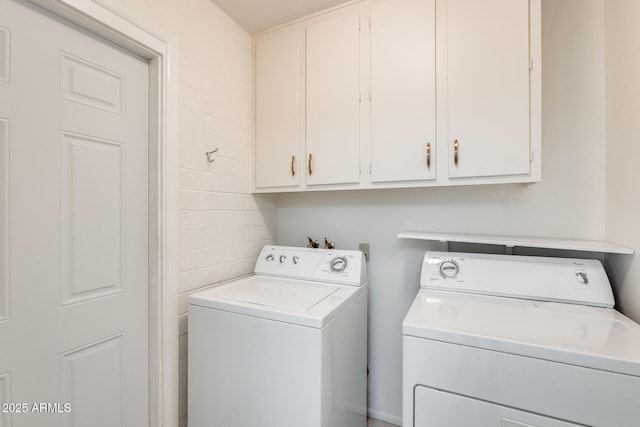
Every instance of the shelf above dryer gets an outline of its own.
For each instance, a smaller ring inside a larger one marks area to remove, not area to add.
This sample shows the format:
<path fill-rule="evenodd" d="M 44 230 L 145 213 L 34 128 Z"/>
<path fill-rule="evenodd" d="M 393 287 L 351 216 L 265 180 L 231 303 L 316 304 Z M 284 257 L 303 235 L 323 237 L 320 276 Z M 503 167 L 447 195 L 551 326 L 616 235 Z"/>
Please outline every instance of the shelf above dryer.
<path fill-rule="evenodd" d="M 500 245 L 505 247 L 505 253 L 511 254 L 514 247 L 541 248 L 550 249 L 580 251 L 630 255 L 634 254 L 634 249 L 618 245 L 604 241 L 580 240 L 536 237 L 492 235 L 466 234 L 414 231 L 403 231 L 398 234 L 398 238 L 419 240 L 438 241 L 442 244 L 444 250 L 448 250 L 448 242 Z"/>

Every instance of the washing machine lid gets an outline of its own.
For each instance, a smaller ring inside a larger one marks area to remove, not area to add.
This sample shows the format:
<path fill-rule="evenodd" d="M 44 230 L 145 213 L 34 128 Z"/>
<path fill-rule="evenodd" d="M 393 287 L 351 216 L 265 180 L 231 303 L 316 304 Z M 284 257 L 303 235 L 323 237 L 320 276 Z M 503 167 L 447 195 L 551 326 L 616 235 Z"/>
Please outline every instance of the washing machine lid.
<path fill-rule="evenodd" d="M 327 285 L 323 285 L 312 283 L 302 283 L 294 281 L 285 281 L 271 278 L 267 278 L 263 280 L 251 280 L 241 285 L 231 286 L 222 290 L 216 295 L 220 298 L 233 301 L 251 303 L 290 310 L 301 311 L 307 311 L 316 304 L 335 292 L 339 289 L 337 286 Z"/>
<path fill-rule="evenodd" d="M 421 289 L 403 323 L 403 335 L 447 342 L 542 359 L 636 376 L 640 376 L 640 326 L 613 309 L 554 302 L 546 302 L 427 289 Z"/>
<path fill-rule="evenodd" d="M 258 275 L 253 275 L 242 279 L 238 280 L 190 295 L 188 300 L 189 304 L 290 323 L 318 328 L 323 327 L 354 299 L 367 288 L 366 283 L 358 287 L 314 282 L 310 281 Z"/>

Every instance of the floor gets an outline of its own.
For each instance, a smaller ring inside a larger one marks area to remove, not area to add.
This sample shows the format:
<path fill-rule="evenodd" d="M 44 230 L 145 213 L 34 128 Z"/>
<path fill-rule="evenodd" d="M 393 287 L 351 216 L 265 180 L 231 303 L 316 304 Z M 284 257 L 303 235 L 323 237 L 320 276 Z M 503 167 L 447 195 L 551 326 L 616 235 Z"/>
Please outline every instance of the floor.
<path fill-rule="evenodd" d="M 397 425 L 391 424 L 372 418 L 368 418 L 367 427 L 398 427 Z"/>

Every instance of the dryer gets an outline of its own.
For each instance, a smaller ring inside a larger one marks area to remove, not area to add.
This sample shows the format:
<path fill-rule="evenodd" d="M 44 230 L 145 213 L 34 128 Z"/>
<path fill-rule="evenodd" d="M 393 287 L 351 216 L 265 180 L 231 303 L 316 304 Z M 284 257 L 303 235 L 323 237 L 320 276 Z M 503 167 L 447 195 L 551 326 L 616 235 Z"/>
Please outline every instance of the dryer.
<path fill-rule="evenodd" d="M 188 423 L 190 427 L 366 427 L 367 323 L 367 282 L 366 265 L 363 254 L 359 251 L 300 248 L 268 245 L 264 247 L 256 263 L 255 274 L 189 296 L 188 330 Z"/>
<path fill-rule="evenodd" d="M 606 427 L 638 427 L 640 419 L 640 326 L 615 310 L 611 287 L 601 263 L 595 260 L 432 252 L 427 252 L 423 261 L 419 292 L 403 323 L 403 426 L 436 427 L 558 427 L 581 426 Z"/>

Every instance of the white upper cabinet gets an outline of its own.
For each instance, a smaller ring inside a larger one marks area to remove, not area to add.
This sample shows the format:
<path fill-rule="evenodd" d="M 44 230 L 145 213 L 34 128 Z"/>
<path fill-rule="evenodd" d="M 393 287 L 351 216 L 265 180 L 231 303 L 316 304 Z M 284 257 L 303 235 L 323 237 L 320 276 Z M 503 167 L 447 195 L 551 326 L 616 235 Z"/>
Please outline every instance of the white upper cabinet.
<path fill-rule="evenodd" d="M 256 111 L 255 130 L 255 188 L 299 186 L 301 176 L 304 172 L 304 159 L 300 159 L 301 153 L 300 146 L 302 135 L 303 99 L 302 72 L 304 68 L 304 38 L 300 31 L 291 30 L 258 40 L 255 44 L 255 107 Z"/>
<path fill-rule="evenodd" d="M 435 34 L 435 0 L 388 0 L 372 4 L 370 25 L 371 37 L 371 182 L 376 183 L 427 180 L 436 178 L 436 119 Z"/>
<path fill-rule="evenodd" d="M 349 9 L 342 13 L 334 14 L 327 18 L 310 24 L 306 30 L 307 77 L 306 86 L 306 127 L 307 167 L 306 184 L 311 185 L 340 184 L 358 184 L 360 177 L 360 18 L 358 9 Z"/>
<path fill-rule="evenodd" d="M 255 88 L 255 191 L 261 192 L 383 188 L 534 182 L 541 180 L 541 0 L 364 0 L 347 4 L 259 35 L 254 39 L 256 71 Z"/>
<path fill-rule="evenodd" d="M 490 177 L 509 175 L 529 175 L 531 171 L 530 154 L 531 147 L 530 120 L 530 63 L 529 0 L 446 0 L 446 14 L 447 116 L 448 174 L 449 178 Z"/>

